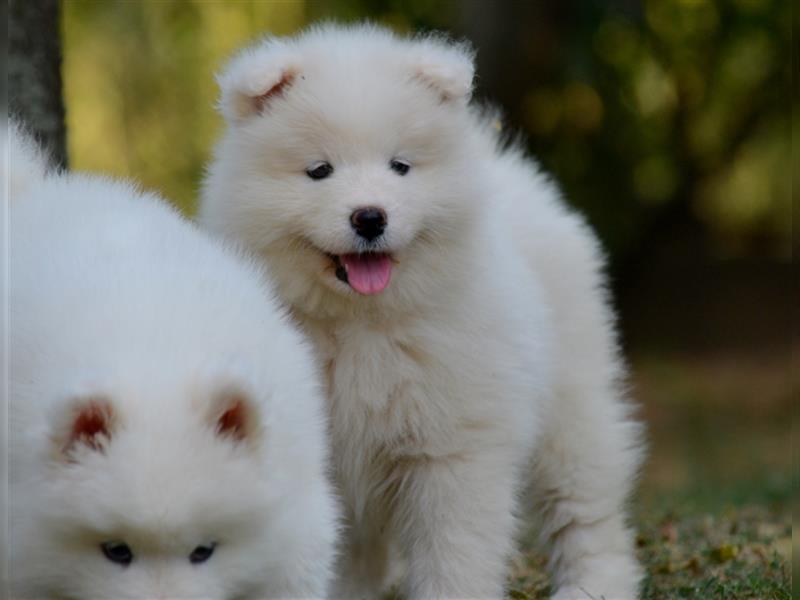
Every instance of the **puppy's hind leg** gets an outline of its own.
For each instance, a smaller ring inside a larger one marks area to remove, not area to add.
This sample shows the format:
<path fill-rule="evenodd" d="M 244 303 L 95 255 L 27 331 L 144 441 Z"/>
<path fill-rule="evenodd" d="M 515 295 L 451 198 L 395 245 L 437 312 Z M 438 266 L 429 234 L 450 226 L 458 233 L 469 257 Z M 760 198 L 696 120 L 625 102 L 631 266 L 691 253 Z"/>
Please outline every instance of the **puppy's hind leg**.
<path fill-rule="evenodd" d="M 520 239 L 525 241 L 523 252 L 543 286 L 553 325 L 551 399 L 542 416 L 541 433 L 534 455 L 533 484 L 541 519 L 542 538 L 550 554 L 551 573 L 558 600 L 595 598 L 609 600 L 629 600 L 637 597 L 641 572 L 634 555 L 633 534 L 626 525 L 624 511 L 643 455 L 641 426 L 631 418 L 631 407 L 623 394 L 624 367 L 616 345 L 614 321 L 604 284 L 602 252 L 591 231 L 573 213 L 544 207 L 520 232 Z"/>
<path fill-rule="evenodd" d="M 633 536 L 625 521 L 624 510 L 642 454 L 639 425 L 629 417 L 629 409 L 611 381 L 605 368 L 591 375 L 586 371 L 558 385 L 549 420 L 544 427 L 544 434 L 535 455 L 534 488 L 541 525 L 541 537 L 550 555 L 550 569 L 557 600 L 589 599 L 630 600 L 637 598 L 641 572 L 634 555 Z"/>

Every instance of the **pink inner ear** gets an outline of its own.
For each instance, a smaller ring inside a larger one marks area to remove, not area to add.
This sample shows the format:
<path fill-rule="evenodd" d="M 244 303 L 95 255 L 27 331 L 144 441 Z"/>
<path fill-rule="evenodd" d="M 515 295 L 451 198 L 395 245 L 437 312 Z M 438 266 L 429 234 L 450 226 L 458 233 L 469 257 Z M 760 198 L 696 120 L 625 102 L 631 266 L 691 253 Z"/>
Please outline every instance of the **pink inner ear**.
<path fill-rule="evenodd" d="M 271 88 L 265 93 L 253 98 L 253 101 L 257 112 L 262 112 L 271 99 L 281 96 L 285 90 L 293 81 L 295 77 L 295 74 L 291 72 L 284 72 L 280 80 Z"/>
<path fill-rule="evenodd" d="M 247 408 L 244 401 L 240 399 L 234 399 L 231 404 L 220 416 L 217 421 L 217 426 L 216 430 L 218 434 L 230 436 L 237 440 L 244 440 L 247 434 Z"/>
<path fill-rule="evenodd" d="M 100 400 L 91 400 L 83 405 L 78 412 L 73 422 L 71 432 L 65 448 L 67 450 L 77 443 L 82 443 L 95 450 L 102 449 L 104 441 L 110 438 L 110 426 L 113 415 L 113 410 L 108 402 Z"/>

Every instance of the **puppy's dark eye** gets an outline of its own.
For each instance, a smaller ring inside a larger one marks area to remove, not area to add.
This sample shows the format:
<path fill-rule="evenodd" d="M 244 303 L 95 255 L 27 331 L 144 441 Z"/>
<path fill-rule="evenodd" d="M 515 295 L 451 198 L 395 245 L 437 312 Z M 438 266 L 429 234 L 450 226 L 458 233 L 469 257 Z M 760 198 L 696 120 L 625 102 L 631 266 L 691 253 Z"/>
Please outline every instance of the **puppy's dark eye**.
<path fill-rule="evenodd" d="M 407 174 L 412 166 L 406 161 L 399 159 L 394 159 L 390 161 L 390 168 L 398 174 L 402 176 Z"/>
<path fill-rule="evenodd" d="M 318 162 L 311 165 L 306 171 L 307 174 L 311 179 L 316 180 L 324 179 L 333 173 L 333 166 L 326 162 Z"/>
<path fill-rule="evenodd" d="M 109 541 L 101 544 L 101 549 L 105 557 L 110 561 L 123 566 L 128 566 L 133 560 L 134 556 L 130 547 L 124 541 Z"/>
<path fill-rule="evenodd" d="M 196 547 L 189 556 L 189 559 L 192 564 L 197 564 L 205 562 L 211 557 L 214 552 L 217 543 L 212 543 L 208 545 L 201 545 Z"/>

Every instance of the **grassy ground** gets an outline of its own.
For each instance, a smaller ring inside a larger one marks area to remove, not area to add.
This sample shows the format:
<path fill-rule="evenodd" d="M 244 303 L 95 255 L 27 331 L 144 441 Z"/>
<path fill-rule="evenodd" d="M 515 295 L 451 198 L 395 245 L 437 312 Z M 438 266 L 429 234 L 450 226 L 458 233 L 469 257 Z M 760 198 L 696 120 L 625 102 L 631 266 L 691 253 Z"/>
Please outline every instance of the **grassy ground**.
<path fill-rule="evenodd" d="M 638 554 L 647 571 L 642 597 L 650 599 L 788 599 L 792 597 L 789 568 L 792 528 L 790 514 L 771 511 L 758 505 L 727 510 L 723 515 L 687 512 L 658 515 L 639 521 Z M 515 565 L 510 596 L 517 600 L 548 598 L 550 590 L 543 568 L 544 560 L 537 552 L 531 551 L 520 556 Z"/>
<path fill-rule="evenodd" d="M 800 388 L 788 365 L 777 361 L 715 360 L 679 360 L 670 363 L 639 361 L 635 366 L 634 385 L 649 429 L 650 455 L 633 508 L 639 556 L 647 572 L 642 598 L 656 600 L 679 599 L 791 599 L 792 524 L 791 507 L 793 495 L 791 433 L 792 399 Z M 544 557 L 528 547 L 515 562 L 510 595 L 516 599 L 549 598 L 549 585 L 543 570 Z"/>

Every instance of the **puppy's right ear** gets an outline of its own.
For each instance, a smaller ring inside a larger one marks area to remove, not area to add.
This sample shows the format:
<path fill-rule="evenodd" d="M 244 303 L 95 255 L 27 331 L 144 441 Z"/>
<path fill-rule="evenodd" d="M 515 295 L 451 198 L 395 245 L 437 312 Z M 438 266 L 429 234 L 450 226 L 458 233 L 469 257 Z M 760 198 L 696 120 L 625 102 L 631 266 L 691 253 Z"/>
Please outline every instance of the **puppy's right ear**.
<path fill-rule="evenodd" d="M 280 40 L 270 40 L 263 44 L 245 50 L 235 57 L 217 77 L 221 90 L 220 110 L 228 122 L 237 122 L 261 113 L 268 108 L 270 102 L 286 91 L 300 71 L 300 56 Z"/>
<path fill-rule="evenodd" d="M 235 383 L 228 377 L 223 377 L 212 388 L 211 395 L 201 400 L 201 414 L 206 424 L 212 431 L 218 439 L 227 440 L 236 446 L 243 445 L 253 448 L 257 446 L 263 433 L 263 424 L 259 408 L 252 398 L 252 393 L 249 386 L 244 386 L 239 382 Z"/>

